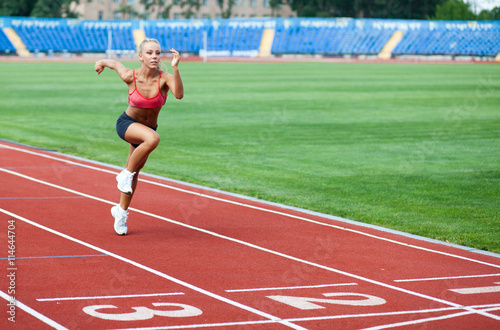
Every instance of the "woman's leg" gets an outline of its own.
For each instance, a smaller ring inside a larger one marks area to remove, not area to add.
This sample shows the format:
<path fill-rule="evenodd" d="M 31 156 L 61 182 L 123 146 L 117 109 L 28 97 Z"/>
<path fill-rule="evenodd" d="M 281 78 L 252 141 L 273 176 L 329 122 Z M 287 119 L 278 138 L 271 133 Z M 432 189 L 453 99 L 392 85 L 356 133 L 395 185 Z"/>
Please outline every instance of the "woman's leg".
<path fill-rule="evenodd" d="M 128 214 L 128 209 L 130 204 L 137 185 L 138 179 L 138 172 L 133 176 L 131 184 L 132 188 L 132 193 L 128 194 L 122 192 L 120 196 L 120 202 L 118 205 L 111 207 L 111 213 L 115 220 L 114 225 L 115 232 L 120 235 L 126 235 L 128 230 L 127 224 Z M 127 166 L 136 148 L 130 144 L 129 149 L 129 154 L 127 160 Z"/>
<path fill-rule="evenodd" d="M 125 140 L 130 143 L 138 145 L 137 149 L 131 146 L 126 167 L 128 171 L 138 173 L 145 164 L 149 155 L 158 145 L 160 141 L 159 135 L 152 129 L 139 123 L 133 123 L 128 128 L 125 134 Z"/>
<path fill-rule="evenodd" d="M 135 173 L 132 180 L 132 194 L 121 193 L 120 202 L 120 206 L 123 210 L 127 210 L 129 206 L 136 188 L 140 170 L 144 167 L 148 158 L 150 153 L 157 147 L 160 142 L 160 136 L 152 129 L 144 125 L 136 123 L 130 125 L 125 133 L 125 138 L 130 144 L 126 168 L 130 173 Z M 131 144 L 139 145 L 135 147 Z"/>
<path fill-rule="evenodd" d="M 121 193 L 120 200 L 120 206 L 123 210 L 127 210 L 131 202 L 134 193 L 137 186 L 139 171 L 141 170 L 137 170 L 136 173 L 133 178 L 132 183 L 132 194 L 129 194 Z M 126 166 L 128 167 L 131 157 L 137 148 L 133 147 L 135 146 L 130 145 L 129 148 L 129 153 Z M 140 167 L 142 168 L 144 165 Z"/>
<path fill-rule="evenodd" d="M 111 213 L 115 219 L 114 228 L 117 234 L 122 235 L 126 235 L 128 229 L 126 224 L 128 216 L 128 210 L 134 193 L 137 186 L 139 173 L 145 164 L 149 155 L 157 146 L 159 142 L 159 135 L 153 130 L 141 124 L 135 123 L 130 125 L 125 134 L 126 141 L 139 146 L 135 147 L 130 144 L 126 167 L 132 177 L 131 186 L 132 189 L 130 194 L 121 193 L 119 207 L 117 206 L 112 207 Z M 117 178 L 120 187 L 120 180 L 118 179 L 122 173 L 127 171 L 122 171 Z"/>
<path fill-rule="evenodd" d="M 152 129 L 140 123 L 133 123 L 126 130 L 124 138 L 127 142 L 137 146 L 136 148 L 130 149 L 126 167 L 127 168 L 117 176 L 118 188 L 121 192 L 129 195 L 133 193 L 133 186 L 132 186 L 134 175 L 142 169 L 146 162 L 151 152 L 158 146 L 160 139 L 158 134 Z"/>
<path fill-rule="evenodd" d="M 123 210 L 127 210 L 130 204 L 137 185 L 139 172 L 144 166 L 151 152 L 158 146 L 160 139 L 158 134 L 152 129 L 139 123 L 133 123 L 128 128 L 125 134 L 126 141 L 131 143 L 129 147 L 129 154 L 127 159 L 126 168 L 130 173 L 135 173 L 132 180 L 132 194 L 121 193 L 120 202 L 120 206 Z M 138 145 L 137 147 L 133 147 L 132 143 Z"/>

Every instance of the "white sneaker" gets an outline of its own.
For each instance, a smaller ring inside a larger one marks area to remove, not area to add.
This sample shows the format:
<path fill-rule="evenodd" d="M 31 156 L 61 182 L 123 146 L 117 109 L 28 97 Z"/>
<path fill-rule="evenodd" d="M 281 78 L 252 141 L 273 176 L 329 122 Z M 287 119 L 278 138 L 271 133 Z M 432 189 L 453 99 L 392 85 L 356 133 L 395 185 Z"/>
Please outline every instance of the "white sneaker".
<path fill-rule="evenodd" d="M 135 172 L 132 173 L 125 169 L 117 175 L 116 179 L 118 183 L 117 186 L 118 190 L 126 194 L 132 194 L 132 183 L 133 177 L 135 174 Z"/>
<path fill-rule="evenodd" d="M 118 205 L 111 207 L 111 213 L 115 220 L 114 224 L 114 228 L 115 232 L 119 235 L 126 235 L 128 229 L 126 223 L 128 216 L 128 211 L 124 214 L 121 213 Z"/>

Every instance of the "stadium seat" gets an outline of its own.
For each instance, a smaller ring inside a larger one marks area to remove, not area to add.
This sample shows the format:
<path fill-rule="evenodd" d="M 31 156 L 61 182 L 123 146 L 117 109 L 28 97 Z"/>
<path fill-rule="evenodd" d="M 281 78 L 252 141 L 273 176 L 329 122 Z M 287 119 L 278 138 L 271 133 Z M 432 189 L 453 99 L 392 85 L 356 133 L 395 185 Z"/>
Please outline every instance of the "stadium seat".
<path fill-rule="evenodd" d="M 14 47 L 8 38 L 5 34 L 3 30 L 1 30 L 0 33 L 0 52 L 4 54 L 15 53 L 16 51 L 15 47 Z"/>
<path fill-rule="evenodd" d="M 500 53 L 500 26 L 499 22 L 423 21 L 359 19 L 297 19 L 271 19 L 274 35 L 271 48 L 271 54 L 315 54 L 331 56 L 368 54 L 375 55 L 380 52 L 397 29 L 402 29 L 403 36 L 392 51 L 393 55 L 460 55 L 495 56 Z M 112 37 L 111 49 L 121 51 L 134 51 L 136 46 L 132 32 L 139 27 L 131 21 L 123 21 L 119 24 L 110 22 L 27 18 L 16 19 L 12 27 L 30 52 L 107 52 L 110 32 Z M 263 20 L 237 20 L 167 21 L 148 21 L 143 27 L 146 36 L 158 39 L 165 52 L 172 47 L 183 53 L 198 53 L 204 46 L 203 35 L 207 35 L 207 50 L 223 53 L 243 54 L 259 50 L 264 28 Z M 7 53 L 16 51 L 3 31 L 0 35 L 0 52 Z"/>

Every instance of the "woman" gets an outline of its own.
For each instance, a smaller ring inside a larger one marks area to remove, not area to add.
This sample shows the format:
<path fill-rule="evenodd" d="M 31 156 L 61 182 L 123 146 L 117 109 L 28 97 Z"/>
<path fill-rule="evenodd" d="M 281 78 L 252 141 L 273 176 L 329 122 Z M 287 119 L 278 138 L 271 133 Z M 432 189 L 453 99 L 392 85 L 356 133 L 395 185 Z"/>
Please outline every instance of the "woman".
<path fill-rule="evenodd" d="M 128 208 L 137 185 L 139 172 L 144 166 L 149 155 L 157 146 L 160 140 L 159 136 L 156 132 L 158 115 L 165 102 L 169 91 L 178 99 L 182 99 L 184 94 L 183 84 L 178 68 L 180 56 L 176 50 L 170 49 L 173 54 L 172 64 L 173 74 L 163 72 L 160 68 L 161 47 L 157 40 L 147 38 L 141 42 L 138 52 L 141 68 L 134 70 L 127 68 L 119 62 L 112 60 L 100 60 L 95 63 L 95 71 L 99 75 L 106 67 L 116 71 L 122 80 L 128 85 L 129 93 L 129 105 L 125 112 L 117 119 L 116 128 L 118 135 L 125 141 L 130 143 L 126 167 L 116 178 L 118 182 L 117 186 L 121 193 L 120 203 L 111 209 L 111 213 L 115 220 L 114 229 L 118 235 L 125 235 L 127 231 Z"/>

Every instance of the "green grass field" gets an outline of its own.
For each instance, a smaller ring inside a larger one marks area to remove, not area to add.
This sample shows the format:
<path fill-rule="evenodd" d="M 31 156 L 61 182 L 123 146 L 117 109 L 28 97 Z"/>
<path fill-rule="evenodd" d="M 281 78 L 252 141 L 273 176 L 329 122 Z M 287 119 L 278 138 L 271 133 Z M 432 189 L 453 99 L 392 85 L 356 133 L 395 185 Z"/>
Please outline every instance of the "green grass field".
<path fill-rule="evenodd" d="M 485 250 L 500 252 L 500 65 L 464 64 L 278 63 L 214 63 L 182 62 L 180 68 L 185 87 L 185 98 L 179 101 L 170 96 L 160 116 L 158 132 L 163 140 L 150 158 L 144 171 L 237 193 L 334 215 Z M 114 72 L 107 70 L 97 77 L 91 63 L 5 63 L 0 63 L 2 75 L 0 118 L 0 137 L 19 142 L 123 166 L 129 149 L 115 134 L 115 120 L 127 106 L 127 88 Z M 139 62 L 128 62 L 128 67 L 138 67 Z"/>

